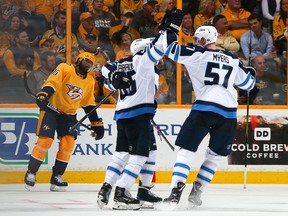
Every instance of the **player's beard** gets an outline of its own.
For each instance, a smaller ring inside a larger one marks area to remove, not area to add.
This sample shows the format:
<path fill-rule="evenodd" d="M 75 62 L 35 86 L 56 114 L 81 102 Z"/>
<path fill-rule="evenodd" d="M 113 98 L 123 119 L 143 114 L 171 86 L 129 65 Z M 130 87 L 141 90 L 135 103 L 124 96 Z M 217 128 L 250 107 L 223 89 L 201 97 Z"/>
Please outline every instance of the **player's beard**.
<path fill-rule="evenodd" d="M 88 68 L 82 65 L 84 64 L 80 63 L 78 66 L 78 73 L 83 76 L 84 80 L 87 76 L 87 75 L 89 68 Z"/>

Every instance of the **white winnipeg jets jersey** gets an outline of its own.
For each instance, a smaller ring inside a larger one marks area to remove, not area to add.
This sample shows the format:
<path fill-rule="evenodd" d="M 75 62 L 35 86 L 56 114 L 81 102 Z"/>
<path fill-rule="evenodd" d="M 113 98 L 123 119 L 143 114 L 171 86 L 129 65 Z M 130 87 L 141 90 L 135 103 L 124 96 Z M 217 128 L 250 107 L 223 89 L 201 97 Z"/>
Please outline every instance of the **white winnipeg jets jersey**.
<path fill-rule="evenodd" d="M 168 46 L 168 47 L 165 53 L 168 57 L 177 62 L 185 65 L 189 73 L 196 96 L 196 100 L 192 108 L 194 110 L 208 111 L 215 112 L 227 118 L 236 118 L 236 112 L 238 103 L 237 100 L 237 92 L 234 86 L 235 85 L 244 90 L 251 90 L 255 83 L 255 78 L 250 73 L 235 56 L 229 52 L 209 49 L 199 46 L 189 45 L 185 46 L 181 46 L 174 42 Z"/>
<path fill-rule="evenodd" d="M 154 97 L 156 92 L 155 91 L 155 75 L 158 76 L 155 72 L 154 67 L 155 63 L 160 59 L 163 54 L 164 53 L 157 49 L 154 45 L 150 44 L 144 51 L 140 51 L 132 57 L 125 58 L 105 65 L 102 68 L 102 74 L 107 80 L 110 73 L 114 71 L 125 72 L 132 78 L 132 83 L 130 87 L 126 89 L 118 89 L 119 93 L 114 118 L 116 120 L 121 119 L 125 119 L 130 118 L 144 114 L 150 114 L 154 115 L 155 113 Z M 108 86 L 111 90 L 114 87 L 108 83 Z"/>

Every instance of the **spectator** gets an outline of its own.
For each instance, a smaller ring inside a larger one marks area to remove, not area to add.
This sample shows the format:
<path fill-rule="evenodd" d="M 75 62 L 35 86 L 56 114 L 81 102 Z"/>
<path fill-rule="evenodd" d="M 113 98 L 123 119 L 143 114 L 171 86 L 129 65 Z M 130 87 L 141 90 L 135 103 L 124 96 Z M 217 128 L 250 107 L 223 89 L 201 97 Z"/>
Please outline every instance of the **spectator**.
<path fill-rule="evenodd" d="M 54 17 L 54 21 L 55 25 L 54 28 L 45 32 L 42 38 L 44 39 L 51 38 L 53 39 L 52 45 L 52 49 L 57 53 L 57 58 L 62 59 L 62 63 L 66 61 L 66 28 L 66 11 L 60 11 L 62 10 L 58 11 L 57 11 Z M 72 46 L 79 47 L 78 42 L 76 37 L 72 32 L 71 37 L 71 42 Z"/>
<path fill-rule="evenodd" d="M 31 91 L 36 94 L 37 93 L 41 91 L 41 88 L 43 84 L 47 79 L 49 75 L 53 72 L 56 67 L 56 58 L 55 53 L 54 53 L 50 51 L 45 51 L 47 52 L 44 52 L 40 55 L 41 65 L 39 68 L 31 72 L 27 79 L 28 83 L 28 87 L 29 86 Z M 34 100 L 30 102 L 35 102 L 35 99 L 32 99 Z"/>
<path fill-rule="evenodd" d="M 90 53 L 94 56 L 95 62 L 93 68 L 94 69 L 90 71 L 90 74 L 94 77 L 95 81 L 94 95 L 97 101 L 99 102 L 102 98 L 110 93 L 110 91 L 104 91 L 104 80 L 99 71 L 100 71 L 103 65 L 107 63 L 107 61 L 104 57 L 103 54 L 107 58 L 109 58 L 107 53 L 103 51 L 99 52 L 98 46 L 98 42 L 96 40 L 95 35 L 89 33 L 83 43 L 83 49 L 79 51 L 81 52 L 85 52 Z M 110 103 L 115 103 L 115 99 L 109 96 L 108 101 Z"/>
<path fill-rule="evenodd" d="M 110 28 L 109 33 L 109 37 L 112 43 L 115 53 L 116 53 L 119 51 L 122 39 L 122 34 L 124 33 L 128 33 L 133 37 L 131 38 L 136 39 L 140 38 L 140 33 L 131 26 L 132 23 L 134 18 L 134 12 L 131 10 L 129 10 L 127 9 L 123 11 L 120 17 L 121 22 L 120 24 Z"/>
<path fill-rule="evenodd" d="M 44 53 L 45 52 L 50 51 L 52 50 L 52 46 L 53 40 L 52 38 L 47 38 L 45 39 L 41 39 L 39 42 L 39 47 L 40 53 Z"/>
<path fill-rule="evenodd" d="M 263 56 L 266 58 L 272 58 L 271 53 L 273 44 L 273 40 L 271 35 L 263 30 L 262 27 L 262 23 L 263 23 L 262 19 L 259 15 L 255 14 L 253 14 L 248 17 L 248 21 L 251 30 L 248 31 L 243 34 L 242 35 L 240 39 L 241 47 L 245 58 L 249 61 L 252 60 L 248 58 L 253 58 L 257 56 Z"/>
<path fill-rule="evenodd" d="M 97 43 L 98 41 L 98 37 L 99 33 L 93 22 L 93 18 L 91 13 L 89 12 L 82 12 L 80 16 L 80 24 L 78 30 L 78 31 L 76 34 L 78 42 L 80 47 L 83 48 L 84 45 L 83 44 L 85 39 L 88 34 L 92 34 L 95 36 Z"/>
<path fill-rule="evenodd" d="M 215 7 L 216 7 L 215 11 L 215 15 L 217 15 L 221 13 L 222 11 L 228 7 L 228 3 L 227 5 L 228 0 L 216 0 Z"/>
<path fill-rule="evenodd" d="M 116 22 L 115 21 L 115 17 L 110 13 L 103 10 L 104 4 L 104 0 L 93 0 L 92 4 L 93 8 L 92 13 L 95 27 L 97 28 L 99 33 L 98 40 L 99 44 L 100 44 L 106 47 L 106 50 L 109 50 L 110 54 L 110 58 L 115 59 L 115 54 L 109 38 L 109 29 L 114 26 L 115 26 Z"/>
<path fill-rule="evenodd" d="M 183 45 L 187 45 L 188 43 L 192 43 L 192 41 L 194 33 L 193 23 L 192 16 L 188 11 L 187 13 L 185 13 L 183 18 L 181 32 L 182 43 Z"/>
<path fill-rule="evenodd" d="M 282 54 L 287 48 L 288 28 L 288 23 L 287 19 L 288 11 L 288 0 L 281 0 L 280 5 L 280 13 L 274 17 L 273 24 L 273 37 L 274 43 L 277 49 L 278 54 Z"/>
<path fill-rule="evenodd" d="M 33 33 L 33 29 L 29 24 L 26 19 L 23 18 L 23 19 L 17 14 L 12 14 L 7 21 L 6 26 L 6 27 L 3 34 L 2 33 L 3 42 L 5 43 L 1 44 L 1 49 L 5 51 L 7 48 L 15 44 L 14 35 L 17 31 L 25 29 L 26 31 L 27 29 L 28 37 L 32 31 Z M 30 38 L 29 36 L 29 39 L 30 41 L 35 38 Z"/>
<path fill-rule="evenodd" d="M 81 15 L 80 7 L 81 1 L 77 0 L 72 0 L 71 3 L 71 8 L 72 14 L 71 12 L 72 20 L 72 33 L 76 34 L 78 31 L 78 30 L 80 23 L 80 13 Z M 66 0 L 60 0 L 60 10 L 66 10 Z"/>
<path fill-rule="evenodd" d="M 120 5 L 120 11 L 122 14 L 125 9 L 133 10 L 134 13 L 142 9 L 143 5 L 143 0 L 121 0 Z"/>
<path fill-rule="evenodd" d="M 6 50 L 3 57 L 3 61 L 6 68 L 1 71 L 1 79 L 0 84 L 1 88 L 0 95 L 2 103 L 28 103 L 28 98 L 24 90 L 24 86 L 22 77 L 23 77 L 24 72 L 30 73 L 40 67 L 40 61 L 38 53 L 31 48 L 30 45 L 28 34 L 25 30 L 19 30 L 15 35 L 15 45 L 13 45 Z"/>
<path fill-rule="evenodd" d="M 52 21 L 55 19 L 54 16 L 57 11 L 59 11 L 60 7 L 60 1 L 56 0 L 45 0 L 41 1 L 37 0 L 27 0 L 28 2 L 28 4 L 32 12 L 33 12 L 37 15 L 44 15 L 48 23 L 53 24 Z"/>
<path fill-rule="evenodd" d="M 123 33 L 121 37 L 121 48 L 116 54 L 116 60 L 121 60 L 119 59 L 125 58 L 129 56 L 132 56 L 132 52 L 130 50 L 130 46 L 133 40 L 133 36 L 129 33 Z"/>
<path fill-rule="evenodd" d="M 256 72 L 256 83 L 254 87 L 250 92 L 249 97 L 249 102 L 250 104 L 261 105 L 284 104 L 285 99 L 287 95 L 281 93 L 277 87 L 274 77 L 269 74 L 268 71 L 268 67 L 266 63 L 265 58 L 262 56 L 257 56 L 252 60 L 251 65 L 255 68 Z M 247 102 L 246 91 L 240 90 L 239 95 L 239 104 L 246 104 Z"/>
<path fill-rule="evenodd" d="M 157 91 L 154 98 L 157 102 L 159 104 L 167 104 L 169 100 L 169 88 L 165 77 L 162 73 L 161 75 L 161 71 L 159 71 L 159 77 L 158 81 L 159 85 L 158 86 Z M 157 71 L 157 67 L 155 70 Z"/>
<path fill-rule="evenodd" d="M 212 25 L 213 20 L 213 16 L 216 8 L 215 5 L 215 0 L 201 0 L 200 3 L 198 10 L 198 15 L 197 13 L 194 19 L 193 25 L 195 32 L 200 26 L 207 25 Z"/>
<path fill-rule="evenodd" d="M 165 15 L 165 12 L 157 12 L 154 16 L 155 25 L 154 28 L 154 34 L 157 35 L 159 31 L 159 26 L 162 20 Z"/>
<path fill-rule="evenodd" d="M 74 65 L 76 64 L 76 59 L 77 57 L 80 53 L 80 51 L 78 47 L 72 47 L 71 52 L 71 64 L 75 64 Z"/>
<path fill-rule="evenodd" d="M 241 0 L 228 0 L 228 8 L 222 11 L 221 14 L 225 16 L 228 22 L 228 28 L 234 37 L 238 40 L 239 40 L 243 33 L 247 32 L 249 29 L 248 21 L 247 19 L 251 14 L 250 12 L 243 9 L 241 9 Z"/>
<path fill-rule="evenodd" d="M 225 50 L 235 54 L 236 53 L 240 50 L 240 45 L 236 39 L 228 30 L 228 22 L 225 16 L 220 14 L 218 15 L 216 15 L 213 20 L 213 25 L 217 30 L 218 34 L 216 43 L 214 44 L 220 49 Z"/>
<path fill-rule="evenodd" d="M 40 67 L 40 61 L 38 53 L 31 48 L 30 45 L 28 34 L 26 30 L 21 30 L 16 33 L 15 34 L 15 45 L 13 45 L 5 51 L 3 59 L 6 67 L 11 76 L 12 77 L 17 76 L 22 77 L 25 71 L 29 74 L 31 71 L 35 70 Z"/>
<path fill-rule="evenodd" d="M 280 0 L 262 0 L 261 2 L 261 6 L 262 12 L 264 19 L 264 21 L 265 23 L 266 21 L 268 30 L 267 30 L 271 35 L 272 33 L 272 26 L 274 18 L 274 16 L 278 14 L 280 10 Z"/>
<path fill-rule="evenodd" d="M 162 2 L 158 5 L 159 7 L 159 12 L 163 12 L 172 11 L 170 10 L 176 9 L 176 4 L 175 0 L 162 0 Z"/>
<path fill-rule="evenodd" d="M 154 16 L 157 12 L 155 8 L 155 5 L 159 3 L 158 2 L 154 0 L 143 0 L 143 8 L 135 13 L 132 25 L 133 28 L 137 30 L 140 34 L 140 37 L 143 38 L 155 37 L 156 36 L 154 30 L 155 25 Z"/>
<path fill-rule="evenodd" d="M 11 15 L 16 14 L 18 14 L 22 11 L 26 11 L 30 13 L 30 8 L 27 2 L 28 1 L 18 0 L 1 0 L 1 4 L 0 13 L 4 15 L 6 17 L 6 21 Z"/>

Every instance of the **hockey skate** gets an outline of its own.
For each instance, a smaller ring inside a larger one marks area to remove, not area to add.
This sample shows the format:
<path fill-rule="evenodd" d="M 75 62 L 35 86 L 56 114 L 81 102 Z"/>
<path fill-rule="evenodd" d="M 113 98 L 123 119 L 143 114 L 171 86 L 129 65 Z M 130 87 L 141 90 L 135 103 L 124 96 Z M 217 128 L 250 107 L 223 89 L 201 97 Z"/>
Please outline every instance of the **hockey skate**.
<path fill-rule="evenodd" d="M 97 203 L 100 209 L 101 209 L 105 206 L 103 205 L 107 205 L 109 201 L 109 197 L 112 189 L 112 186 L 110 184 L 106 183 L 104 183 L 101 188 L 98 194 L 98 195 Z"/>
<path fill-rule="evenodd" d="M 190 208 L 195 208 L 193 207 L 200 206 L 202 204 L 201 195 L 202 192 L 200 190 L 201 184 L 199 182 L 195 181 L 193 184 L 193 187 L 188 198 Z"/>
<path fill-rule="evenodd" d="M 178 204 L 180 200 L 182 193 L 185 187 L 185 184 L 182 182 L 178 182 L 177 185 L 177 187 L 173 188 L 169 197 L 164 199 L 163 202 L 166 203 L 173 203 Z"/>
<path fill-rule="evenodd" d="M 24 180 L 25 183 L 25 187 L 29 192 L 33 186 L 34 187 L 36 180 L 36 175 L 35 173 L 31 173 L 30 170 L 28 170 L 25 175 Z"/>
<path fill-rule="evenodd" d="M 162 201 L 162 198 L 158 197 L 157 195 L 150 191 L 153 186 L 153 184 L 151 187 L 146 186 L 142 186 L 142 184 L 140 180 L 137 196 L 137 199 L 138 201 L 139 199 L 141 208 L 153 208 L 154 204 L 156 204 Z"/>
<path fill-rule="evenodd" d="M 51 186 L 50 187 L 50 191 L 57 192 L 65 192 L 66 190 L 67 185 L 68 187 L 68 183 L 62 179 L 62 175 L 58 175 L 52 174 L 50 181 Z"/>
<path fill-rule="evenodd" d="M 131 196 L 129 192 L 125 191 L 125 188 L 118 187 L 117 186 L 115 190 L 114 201 L 115 203 L 113 207 L 114 210 L 139 210 L 140 208 L 140 201 L 132 197 Z"/>

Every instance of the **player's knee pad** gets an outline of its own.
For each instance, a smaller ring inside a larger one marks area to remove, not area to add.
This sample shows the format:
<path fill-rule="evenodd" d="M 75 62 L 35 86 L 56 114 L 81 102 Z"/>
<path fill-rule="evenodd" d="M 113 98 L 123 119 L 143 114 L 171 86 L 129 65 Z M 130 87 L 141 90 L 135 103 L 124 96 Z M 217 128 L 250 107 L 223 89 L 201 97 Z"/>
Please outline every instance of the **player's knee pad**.
<path fill-rule="evenodd" d="M 128 163 L 131 164 L 136 165 L 142 167 L 144 165 L 148 158 L 144 156 L 138 155 L 130 155 L 129 158 Z"/>
<path fill-rule="evenodd" d="M 74 148 L 75 142 L 74 137 L 70 135 L 65 136 L 61 137 L 60 142 L 59 150 L 56 157 L 58 161 L 59 160 L 61 161 L 68 162 L 70 159 L 70 157 Z"/>
<path fill-rule="evenodd" d="M 129 157 L 129 153 L 127 152 L 114 152 L 112 157 L 111 160 L 115 163 L 121 166 L 122 167 L 123 167 L 127 164 Z"/>
<path fill-rule="evenodd" d="M 43 161 L 46 155 L 47 150 L 50 148 L 53 142 L 53 138 L 43 137 L 42 136 L 38 138 L 36 145 L 33 150 L 31 155 L 36 158 L 42 161 Z"/>
<path fill-rule="evenodd" d="M 190 151 L 182 148 L 178 151 L 177 156 L 177 162 L 181 162 L 187 164 L 189 164 L 189 166 L 194 159 L 196 155 L 196 153 L 192 151 Z"/>
<path fill-rule="evenodd" d="M 149 151 L 149 156 L 147 160 L 148 162 L 152 161 L 150 162 L 155 162 L 157 158 L 157 150 L 152 150 L 154 151 Z"/>
<path fill-rule="evenodd" d="M 206 151 L 206 156 L 205 154 L 206 159 L 214 163 L 218 164 L 222 159 L 223 157 L 224 159 L 224 156 L 218 155 L 218 154 L 214 152 L 208 147 Z"/>

